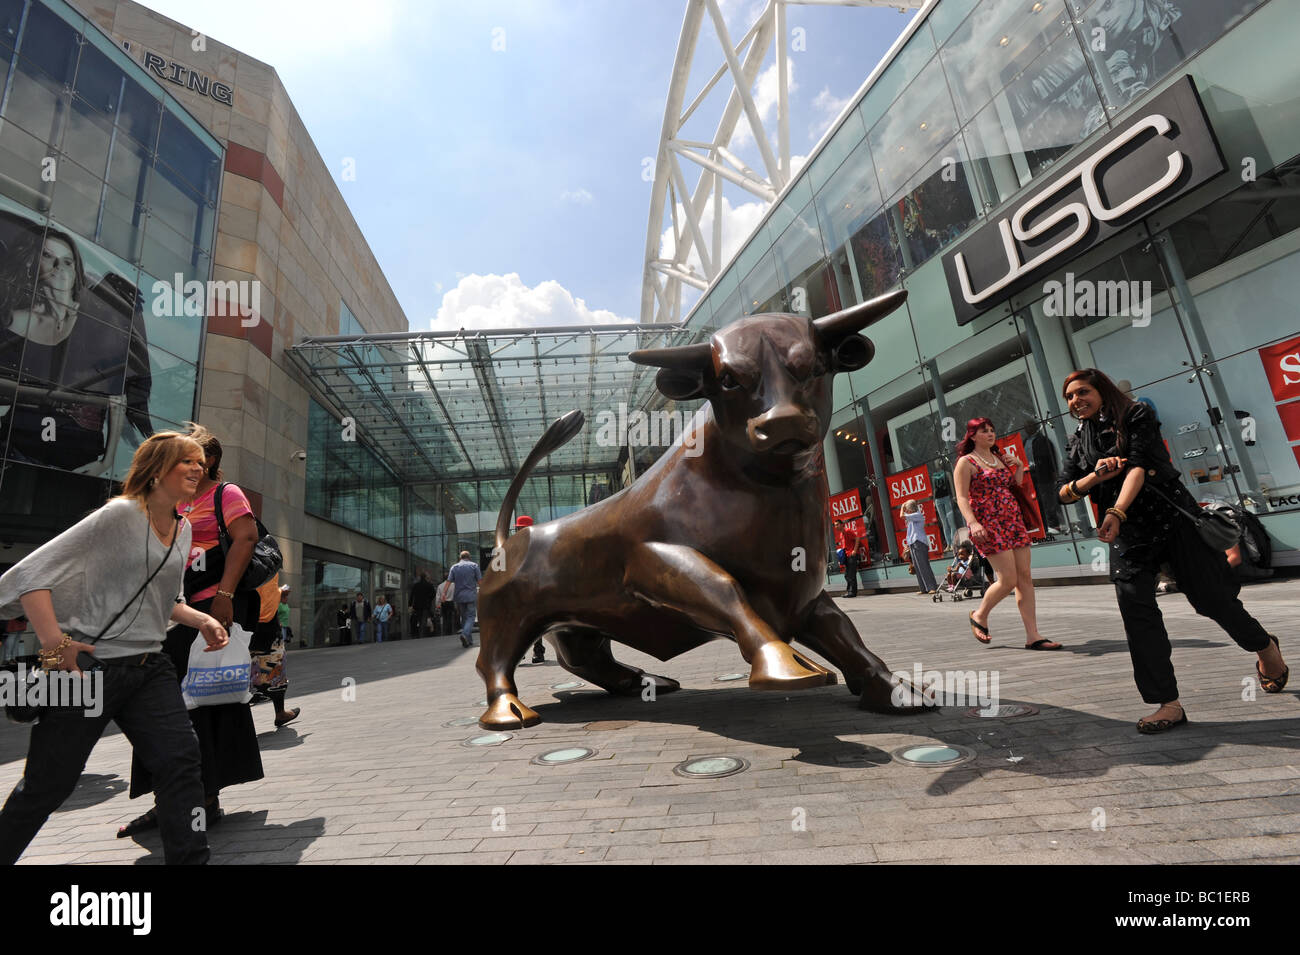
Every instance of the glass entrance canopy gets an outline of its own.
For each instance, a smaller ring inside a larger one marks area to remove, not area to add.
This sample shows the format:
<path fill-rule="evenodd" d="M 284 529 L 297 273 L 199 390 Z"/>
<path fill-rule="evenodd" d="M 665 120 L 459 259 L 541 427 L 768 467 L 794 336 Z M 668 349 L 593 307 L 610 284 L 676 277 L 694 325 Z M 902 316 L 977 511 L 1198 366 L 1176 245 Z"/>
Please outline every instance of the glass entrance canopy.
<path fill-rule="evenodd" d="M 693 335 L 679 324 L 630 324 L 337 336 L 306 338 L 285 353 L 345 428 L 352 419 L 357 440 L 369 446 L 404 484 L 511 478 L 548 426 L 568 411 L 580 408 L 588 420 L 581 434 L 537 467 L 536 474 L 572 474 L 613 469 L 619 461 L 619 443 L 598 440 L 600 414 L 636 410 L 653 395 L 654 369 L 632 364 L 626 357 L 632 350 L 689 344 Z"/>

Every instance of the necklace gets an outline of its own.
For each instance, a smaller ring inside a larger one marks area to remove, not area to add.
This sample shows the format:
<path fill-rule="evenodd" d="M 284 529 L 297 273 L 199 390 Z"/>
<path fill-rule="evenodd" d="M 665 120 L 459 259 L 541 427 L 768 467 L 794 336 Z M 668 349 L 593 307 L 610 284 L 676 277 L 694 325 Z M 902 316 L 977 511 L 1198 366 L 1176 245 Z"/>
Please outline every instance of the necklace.
<path fill-rule="evenodd" d="M 972 454 L 983 464 L 990 469 L 998 469 L 998 462 L 990 463 L 979 454 L 979 453 L 972 451 Z"/>

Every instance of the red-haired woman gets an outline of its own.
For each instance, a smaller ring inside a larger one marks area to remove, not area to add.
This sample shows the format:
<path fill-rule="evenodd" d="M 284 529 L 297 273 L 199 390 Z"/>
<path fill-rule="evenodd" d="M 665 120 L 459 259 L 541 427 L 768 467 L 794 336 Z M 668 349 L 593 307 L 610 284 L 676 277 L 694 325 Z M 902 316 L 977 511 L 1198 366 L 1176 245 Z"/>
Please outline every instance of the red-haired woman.
<path fill-rule="evenodd" d="M 1257 676 L 1266 693 L 1281 693 L 1289 675 L 1277 642 L 1245 609 L 1238 598 L 1240 587 L 1229 568 L 1225 555 L 1203 542 L 1188 517 L 1199 509 L 1171 461 L 1153 409 L 1130 398 L 1096 368 L 1072 372 L 1065 380 L 1062 394 L 1080 425 L 1068 446 L 1059 497 L 1068 504 L 1089 496 L 1105 516 L 1097 537 L 1110 546 L 1110 571 L 1127 637 L 1136 683 L 1144 701 L 1160 708 L 1136 724 L 1140 733 L 1160 733 L 1188 722 L 1179 697 L 1171 656 L 1171 645 L 1156 599 L 1156 572 L 1166 563 L 1196 612 L 1217 622 L 1239 646 L 1258 655 Z"/>
<path fill-rule="evenodd" d="M 983 644 L 991 641 L 988 623 L 992 609 L 1013 591 L 1026 633 L 1026 648 L 1034 650 L 1060 650 L 1062 645 L 1042 637 L 1037 627 L 1035 598 L 1030 561 L 1030 539 L 1021 517 L 1017 501 L 1011 490 L 1012 482 L 1023 483 L 1028 477 L 1027 467 L 1011 452 L 1004 455 L 997 446 L 995 429 L 988 417 L 969 420 L 964 438 L 957 445 L 958 460 L 954 472 L 954 484 L 958 506 L 966 521 L 974 545 L 993 567 L 997 579 L 987 590 L 979 607 L 968 616 L 973 635 Z"/>

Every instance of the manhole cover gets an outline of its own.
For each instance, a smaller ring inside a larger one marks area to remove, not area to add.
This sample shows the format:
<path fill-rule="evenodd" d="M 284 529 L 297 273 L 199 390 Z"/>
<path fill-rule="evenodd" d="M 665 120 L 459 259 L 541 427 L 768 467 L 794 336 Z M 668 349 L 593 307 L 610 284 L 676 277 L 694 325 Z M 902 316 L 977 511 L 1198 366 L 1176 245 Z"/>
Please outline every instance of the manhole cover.
<path fill-rule="evenodd" d="M 973 718 L 1013 718 L 1032 715 L 1036 715 L 1039 711 L 1037 707 L 1029 704 L 1003 704 L 992 710 L 980 707 L 972 707 L 965 710 L 963 715 Z"/>
<path fill-rule="evenodd" d="M 749 763 L 742 758 L 723 755 L 710 755 L 706 756 L 692 757 L 674 766 L 673 773 L 688 778 L 720 778 L 741 772 L 749 767 Z"/>
<path fill-rule="evenodd" d="M 946 767 L 967 761 L 974 758 L 974 753 L 968 749 L 956 745 L 940 743 L 936 744 L 913 744 L 901 747 L 891 752 L 892 760 L 906 765 L 925 768 L 934 767 Z"/>
<path fill-rule="evenodd" d="M 583 760 L 596 755 L 596 750 L 586 747 L 570 747 L 542 753 L 529 761 L 536 765 L 559 765 Z"/>
<path fill-rule="evenodd" d="M 587 685 L 581 681 L 568 681 L 550 685 L 551 690 L 576 690 Z"/>
<path fill-rule="evenodd" d="M 513 738 L 513 734 L 505 733 L 491 733 L 468 738 L 462 741 L 461 745 L 473 748 L 499 745 Z"/>
<path fill-rule="evenodd" d="M 748 673 L 730 673 L 716 676 L 713 682 L 730 682 L 748 679 L 749 675 Z"/>
<path fill-rule="evenodd" d="M 478 721 L 477 717 L 465 717 L 447 721 L 440 725 L 444 727 L 455 727 L 477 725 Z"/>
<path fill-rule="evenodd" d="M 623 720 L 592 721 L 584 726 L 585 730 L 606 731 L 621 730 L 636 725 L 637 721 Z"/>

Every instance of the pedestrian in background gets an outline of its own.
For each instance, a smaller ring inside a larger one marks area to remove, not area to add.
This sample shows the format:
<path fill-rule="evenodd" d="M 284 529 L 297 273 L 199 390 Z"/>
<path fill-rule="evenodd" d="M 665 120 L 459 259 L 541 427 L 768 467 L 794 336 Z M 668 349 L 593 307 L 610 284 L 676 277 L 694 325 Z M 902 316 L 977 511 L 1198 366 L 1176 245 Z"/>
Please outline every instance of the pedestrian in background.
<path fill-rule="evenodd" d="M 452 635 L 458 628 L 457 612 L 455 602 L 455 584 L 448 580 L 439 585 L 436 595 L 436 609 L 439 617 L 440 627 L 440 635 Z"/>
<path fill-rule="evenodd" d="M 860 543 L 854 529 L 841 520 L 836 520 L 835 525 L 835 537 L 837 548 L 843 551 L 844 556 L 842 560 L 845 574 L 846 588 L 845 597 L 856 597 L 858 588 L 857 579 L 857 571 L 861 549 Z"/>
<path fill-rule="evenodd" d="M 427 570 L 422 569 L 416 582 L 412 587 L 409 601 L 408 610 L 413 616 L 415 622 L 413 637 L 424 637 L 430 611 L 435 605 L 435 589 L 429 577 Z"/>
<path fill-rule="evenodd" d="M 381 594 L 376 599 L 376 603 L 373 612 L 373 618 L 375 622 L 375 642 L 383 642 L 387 631 L 387 626 L 393 610 L 392 606 L 388 603 L 385 595 Z"/>
<path fill-rule="evenodd" d="M 366 625 L 372 617 L 372 609 L 370 603 L 365 600 L 363 593 L 358 591 L 355 600 L 348 608 L 350 626 L 358 644 L 364 643 L 366 635 Z"/>
<path fill-rule="evenodd" d="M 455 585 L 454 597 L 456 608 L 461 618 L 461 640 L 463 647 L 472 647 L 472 632 L 476 616 L 476 606 L 478 585 L 482 575 L 479 566 L 470 560 L 470 551 L 462 551 L 458 562 L 449 569 L 448 580 Z"/>
<path fill-rule="evenodd" d="M 908 499 L 903 504 L 900 513 L 906 525 L 906 534 L 905 543 L 910 552 L 921 594 L 932 594 L 937 588 L 937 583 L 929 559 L 929 539 L 925 529 L 925 514 L 920 504 L 915 499 Z"/>

